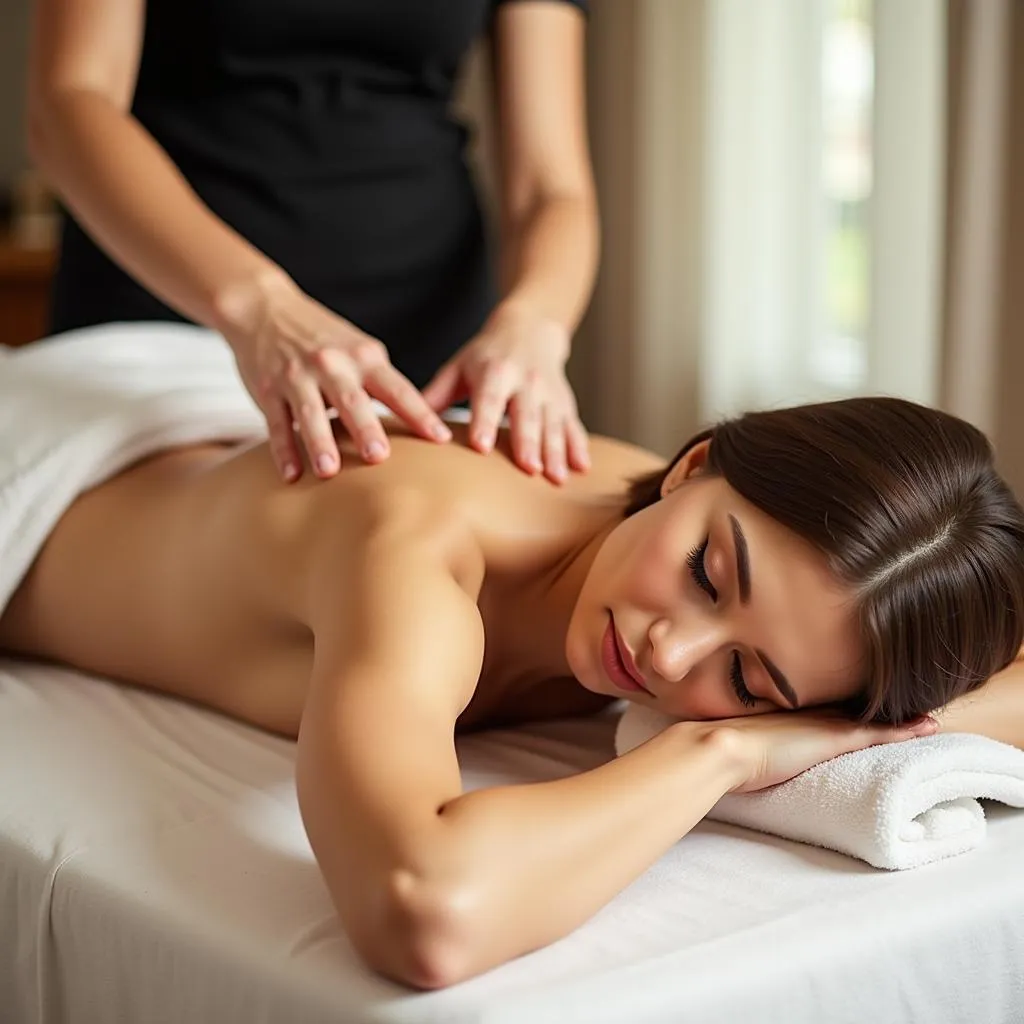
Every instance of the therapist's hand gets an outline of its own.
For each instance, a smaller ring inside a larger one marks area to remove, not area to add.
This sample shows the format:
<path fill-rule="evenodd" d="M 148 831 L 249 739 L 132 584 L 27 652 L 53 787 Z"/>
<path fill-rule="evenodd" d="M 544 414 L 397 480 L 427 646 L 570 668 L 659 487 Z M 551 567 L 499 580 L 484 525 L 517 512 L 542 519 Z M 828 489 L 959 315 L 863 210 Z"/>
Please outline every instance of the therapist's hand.
<path fill-rule="evenodd" d="M 563 483 L 569 470 L 586 471 L 590 465 L 587 433 L 579 418 L 575 397 L 564 372 L 571 342 L 566 328 L 527 309 L 507 306 L 497 308 L 480 332 L 441 368 L 422 393 L 432 407 L 439 411 L 468 396 L 470 403 L 470 442 L 480 453 L 492 450 L 503 416 L 508 413 L 513 456 L 517 465 L 529 474 L 541 472 L 554 483 Z"/>
<path fill-rule="evenodd" d="M 276 275 L 221 300 L 224 324 L 221 329 L 233 350 L 245 385 L 263 412 L 268 423 L 270 451 L 280 474 L 289 483 L 303 474 L 298 443 L 300 439 L 317 477 L 331 478 L 342 466 L 328 415 L 328 407 L 333 407 L 367 463 L 382 462 L 390 453 L 389 440 L 370 399 L 378 399 L 424 438 L 442 442 L 450 439 L 451 432 L 412 383 L 391 364 L 385 345 L 306 295 L 286 275 Z"/>

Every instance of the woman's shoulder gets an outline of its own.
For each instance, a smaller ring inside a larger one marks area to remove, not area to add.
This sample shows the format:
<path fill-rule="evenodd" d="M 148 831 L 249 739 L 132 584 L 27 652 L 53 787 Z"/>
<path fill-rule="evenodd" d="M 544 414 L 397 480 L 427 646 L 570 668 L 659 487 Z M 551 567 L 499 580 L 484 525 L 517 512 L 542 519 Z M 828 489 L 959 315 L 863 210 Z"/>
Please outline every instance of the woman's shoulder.
<path fill-rule="evenodd" d="M 592 466 L 592 471 L 596 471 L 602 475 L 624 481 L 628 481 L 644 474 L 657 471 L 665 467 L 666 461 L 662 456 L 629 442 L 601 435 L 591 435 L 590 447 Z"/>
<path fill-rule="evenodd" d="M 465 467 L 451 466 L 438 446 L 425 442 L 395 443 L 390 459 L 379 465 L 369 466 L 360 463 L 350 466 L 345 458 L 341 473 L 330 481 L 317 482 L 311 489 L 315 508 L 309 544 L 323 552 L 330 549 L 350 564 L 369 558 L 380 558 L 390 551 L 432 553 L 442 560 L 460 561 L 471 557 L 473 533 L 467 515 Z"/>
<path fill-rule="evenodd" d="M 386 462 L 368 467 L 345 448 L 342 471 L 335 479 L 315 485 L 325 530 L 346 533 L 345 543 L 363 544 L 370 534 L 383 540 L 418 536 L 435 543 L 460 545 L 475 537 L 545 533 L 544 522 L 557 531 L 561 511 L 578 502 L 622 496 L 635 478 L 664 467 L 662 457 L 625 441 L 594 435 L 590 441 L 591 467 L 587 473 L 572 473 L 563 486 L 554 485 L 539 474 L 531 476 L 515 466 L 508 431 L 501 431 L 495 450 L 485 456 L 469 447 L 463 426 L 455 424 L 453 441 L 438 445 L 389 429 L 392 451 Z"/>
<path fill-rule="evenodd" d="M 302 573 L 307 581 L 305 606 L 298 612 L 317 638 L 330 637 L 356 620 L 383 630 L 382 620 L 372 613 L 373 602 L 381 601 L 396 609 L 409 606 L 411 592 L 450 592 L 453 584 L 472 603 L 480 592 L 486 569 L 485 553 L 462 502 L 442 484 L 432 489 L 422 477 L 396 472 L 402 459 L 399 453 L 394 465 L 367 467 L 355 484 L 342 473 L 333 480 L 316 484 L 316 506 L 304 544 Z M 472 633 L 480 628 L 478 617 L 464 623 Z M 416 598 L 415 607 L 421 610 L 428 605 Z"/>
<path fill-rule="evenodd" d="M 509 430 L 500 430 L 494 450 L 486 456 L 472 449 L 465 424 L 452 424 L 453 438 L 449 443 L 438 445 L 412 436 L 406 429 L 389 426 L 392 454 L 384 463 L 373 467 L 364 467 L 355 452 L 346 458 L 342 475 L 355 491 L 363 492 L 363 500 L 391 518 L 415 514 L 458 518 L 459 509 L 500 507 L 510 512 L 522 504 L 535 508 L 547 498 L 598 495 L 606 496 L 624 493 L 634 478 L 662 469 L 666 462 L 661 456 L 627 441 L 591 434 L 589 450 L 591 465 L 586 473 L 572 473 L 562 487 L 550 484 L 539 474 L 531 476 L 516 467 Z"/>

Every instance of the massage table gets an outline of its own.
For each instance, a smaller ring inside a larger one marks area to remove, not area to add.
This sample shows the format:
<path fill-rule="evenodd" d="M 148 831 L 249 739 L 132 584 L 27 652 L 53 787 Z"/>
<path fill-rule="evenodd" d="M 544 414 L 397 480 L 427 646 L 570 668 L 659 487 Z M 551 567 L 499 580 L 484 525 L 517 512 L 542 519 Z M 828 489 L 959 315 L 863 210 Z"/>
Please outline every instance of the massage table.
<path fill-rule="evenodd" d="M 259 1024 L 586 1022 L 718 1024 L 896 1024 L 1017 1024 L 1024 1021 L 1024 813 L 990 806 L 988 840 L 976 851 L 909 871 L 886 873 L 844 855 L 723 824 L 703 822 L 590 921 L 562 941 L 445 991 L 416 992 L 375 976 L 358 962 L 340 927 L 301 826 L 293 780 L 295 744 L 182 702 L 47 665 L 0 659 L 0 1020 L 5 1024 Z M 466 787 L 555 778 L 597 765 L 612 755 L 615 709 L 596 716 L 465 736 L 457 744 Z"/>

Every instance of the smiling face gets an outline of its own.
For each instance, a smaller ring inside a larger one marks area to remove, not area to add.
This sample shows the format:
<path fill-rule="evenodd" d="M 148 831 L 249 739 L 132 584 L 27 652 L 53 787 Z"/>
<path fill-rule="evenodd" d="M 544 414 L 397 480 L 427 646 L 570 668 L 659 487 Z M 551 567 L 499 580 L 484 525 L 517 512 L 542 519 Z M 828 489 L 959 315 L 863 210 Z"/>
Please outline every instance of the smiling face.
<path fill-rule="evenodd" d="M 829 573 L 823 554 L 741 497 L 723 478 L 701 475 L 707 444 L 690 449 L 665 480 L 662 499 L 623 521 L 606 538 L 591 567 L 573 612 L 566 640 L 566 655 L 576 679 L 593 692 L 631 699 L 685 720 L 714 719 L 839 702 L 855 695 L 860 687 L 860 647 L 853 600 Z"/>

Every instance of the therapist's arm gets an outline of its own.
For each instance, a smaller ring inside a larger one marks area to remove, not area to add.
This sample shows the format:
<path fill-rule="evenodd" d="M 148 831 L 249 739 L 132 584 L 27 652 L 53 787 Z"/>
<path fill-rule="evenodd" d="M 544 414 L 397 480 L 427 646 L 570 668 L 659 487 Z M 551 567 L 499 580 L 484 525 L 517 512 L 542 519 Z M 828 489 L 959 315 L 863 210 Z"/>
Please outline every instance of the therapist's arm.
<path fill-rule="evenodd" d="M 501 211 L 501 268 L 503 296 L 497 310 L 525 306 L 546 316 L 573 334 L 590 300 L 597 267 L 599 236 L 596 200 L 587 140 L 585 77 L 585 17 L 567 2 L 533 2 L 504 2 L 496 12 L 493 49 L 497 101 Z"/>
<path fill-rule="evenodd" d="M 303 293 L 283 270 L 219 218 L 201 200 L 162 147 L 131 113 L 143 41 L 146 0 L 35 0 L 28 94 L 29 147 L 34 161 L 90 236 L 120 265 L 151 292 L 190 319 L 223 332 L 235 352 L 243 380 L 268 420 L 271 450 L 281 476 L 290 481 L 300 476 L 303 464 L 293 422 L 316 475 L 330 477 L 340 469 L 340 459 L 323 396 L 333 405 L 367 461 L 379 461 L 389 454 L 389 441 L 370 399 L 380 399 L 422 436 L 444 441 L 450 434 L 418 391 L 391 364 L 383 344 Z"/>
<path fill-rule="evenodd" d="M 587 439 L 565 371 L 573 335 L 590 300 L 598 260 L 599 232 L 596 200 L 587 140 L 585 81 L 585 18 L 575 6 L 562 2 L 531 0 L 499 4 L 494 19 L 493 53 L 497 119 L 500 220 L 501 298 L 481 330 L 444 366 L 424 392 L 436 409 L 468 394 L 471 407 L 470 441 L 480 452 L 492 449 L 503 414 L 508 413 L 514 462 L 529 473 L 542 471 L 555 483 L 563 482 L 569 469 L 584 470 L 589 466 Z"/>
<path fill-rule="evenodd" d="M 167 154 L 130 113 L 143 41 L 145 0 L 35 0 L 28 94 L 29 148 L 33 159 L 78 219 L 103 248 L 147 288 L 177 310 L 201 324 L 212 325 L 221 317 L 218 303 L 232 292 L 281 275 L 275 265 L 213 214 L 196 195 Z"/>

